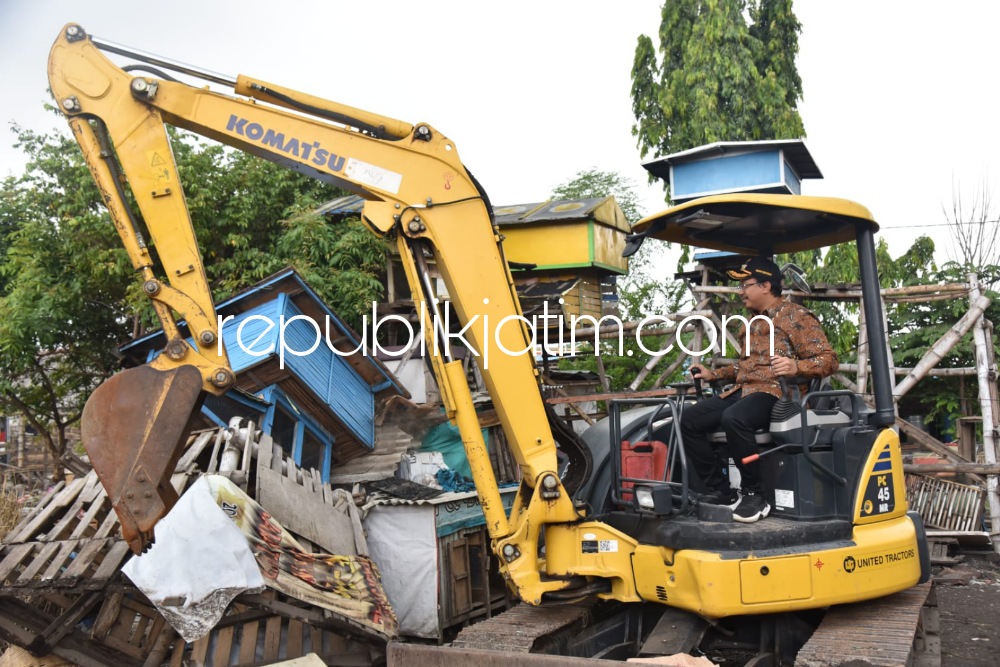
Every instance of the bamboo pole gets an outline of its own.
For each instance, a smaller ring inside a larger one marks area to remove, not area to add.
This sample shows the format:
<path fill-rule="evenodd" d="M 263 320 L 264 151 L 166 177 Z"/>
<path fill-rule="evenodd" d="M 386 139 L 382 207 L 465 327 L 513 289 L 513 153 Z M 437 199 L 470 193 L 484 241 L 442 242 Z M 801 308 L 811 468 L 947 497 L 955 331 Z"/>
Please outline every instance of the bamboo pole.
<path fill-rule="evenodd" d="M 662 387 L 664 381 L 681 365 L 685 358 L 684 356 L 679 356 L 671 365 L 660 374 L 654 382 L 653 387 L 654 389 L 658 389 Z"/>
<path fill-rule="evenodd" d="M 598 354 L 599 355 L 595 355 L 595 361 L 599 379 L 602 388 L 604 392 L 610 392 L 610 384 L 606 372 L 602 356 Z"/>
<path fill-rule="evenodd" d="M 897 416 L 895 420 L 895 425 L 898 429 L 920 445 L 946 458 L 955 463 L 973 463 L 943 443 Z M 836 373 L 833 377 L 849 390 L 857 393 L 857 386 L 841 373 Z M 874 401 L 866 397 L 861 397 L 869 407 L 874 408 Z M 982 482 L 982 477 L 975 476 L 976 480 Z"/>
<path fill-rule="evenodd" d="M 933 344 L 909 374 L 895 386 L 894 397 L 897 401 L 909 391 L 961 340 L 976 323 L 982 320 L 982 314 L 992 301 L 984 295 L 974 299 L 970 298 L 971 303 L 969 311 L 961 319 Z"/>
<path fill-rule="evenodd" d="M 650 359 L 644 365 L 628 388 L 632 392 L 637 391 L 639 387 L 646 378 L 659 363 L 669 352 L 662 354 L 658 354 L 651 355 Z M 657 379 L 654 384 L 654 387 L 659 387 L 662 383 L 664 379 L 672 373 L 683 363 L 685 356 L 678 353 L 678 357 Z M 703 324 L 700 319 L 698 323 L 693 325 L 695 334 L 695 341 L 692 349 L 701 350 L 701 336 L 703 329 Z M 707 298 L 696 306 L 696 311 L 700 311 L 708 302 Z M 701 357 L 694 357 L 695 360 Z"/>
<path fill-rule="evenodd" d="M 962 367 L 958 368 L 935 368 L 926 375 L 944 377 L 959 377 L 976 376 L 977 372 L 976 367 Z M 852 363 L 840 363 L 838 369 L 842 372 L 858 373 L 860 369 L 858 364 Z M 914 368 L 906 367 L 896 367 L 894 373 L 898 376 L 906 376 L 912 372 Z"/>
<path fill-rule="evenodd" d="M 603 325 L 597 328 L 592 326 L 576 328 L 575 333 L 576 342 L 584 342 L 585 338 L 592 337 L 597 333 L 601 338 L 616 337 L 620 331 L 622 334 L 635 331 L 646 320 L 631 320 L 617 324 Z M 677 323 L 689 317 L 698 316 L 707 317 L 711 315 L 711 311 L 694 311 L 663 314 L 658 316 Z M 661 335 L 674 332 L 674 328 L 652 327 L 647 323 L 640 332 L 642 336 L 653 335 Z M 689 322 L 687 326 L 692 326 Z"/>
<path fill-rule="evenodd" d="M 990 357 L 987 336 L 989 331 L 985 318 L 980 316 L 973 332 L 975 342 L 977 375 L 983 424 L 983 441 L 984 461 L 989 464 L 997 464 L 996 442 L 997 438 L 997 416 L 994 412 L 991 399 L 996 387 L 991 391 L 991 383 L 995 385 L 996 368 L 990 366 Z M 992 531 L 1000 530 L 1000 498 L 997 494 L 998 486 L 998 476 L 992 474 L 987 476 L 987 494 L 990 510 Z M 976 302 L 982 297 L 977 274 L 969 273 L 968 280 L 970 287 L 969 296 L 970 302 Z M 993 544 L 995 552 L 1000 552 L 1000 540 L 994 540 Z"/>
<path fill-rule="evenodd" d="M 928 296 L 931 300 L 938 299 L 953 299 L 957 294 L 964 295 L 969 291 L 969 284 L 952 283 L 943 285 L 919 285 L 894 288 L 885 288 L 880 291 L 882 297 L 890 301 L 923 295 Z M 813 300 L 846 299 L 855 300 L 860 298 L 862 293 L 860 289 L 842 288 L 821 289 L 817 288 L 809 294 L 795 290 L 785 290 L 785 293 L 794 295 Z M 735 294 L 739 292 L 736 287 L 707 285 L 692 288 L 696 293 L 711 294 Z"/>
<path fill-rule="evenodd" d="M 898 402 L 896 398 L 895 391 L 896 384 L 895 379 L 895 367 L 888 329 L 889 325 L 889 320 L 887 316 L 886 303 L 885 299 L 880 297 L 882 320 L 885 329 L 883 333 L 884 343 L 886 351 L 889 369 L 889 375 L 888 379 L 893 397 L 893 406 L 896 419 L 899 420 L 899 415 Z"/>
<path fill-rule="evenodd" d="M 1000 474 L 1000 464 L 964 463 L 933 463 L 931 464 L 903 464 L 904 472 L 925 474 L 930 473 L 956 473 L 986 475 L 995 475 Z"/>

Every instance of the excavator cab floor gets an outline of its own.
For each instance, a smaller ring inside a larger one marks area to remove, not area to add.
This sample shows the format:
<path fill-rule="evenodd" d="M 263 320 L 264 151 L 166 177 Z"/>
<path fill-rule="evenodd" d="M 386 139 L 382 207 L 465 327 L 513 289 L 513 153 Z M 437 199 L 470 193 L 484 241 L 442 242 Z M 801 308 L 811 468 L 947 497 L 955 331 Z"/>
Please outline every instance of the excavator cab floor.
<path fill-rule="evenodd" d="M 81 436 L 92 465 L 105 488 L 120 522 L 123 536 L 134 553 L 140 554 L 154 541 L 153 527 L 179 499 L 170 480 L 192 422 L 199 412 L 203 398 L 201 373 L 195 366 L 186 365 L 164 372 L 148 366 L 122 371 L 100 385 L 87 402 L 81 419 Z"/>

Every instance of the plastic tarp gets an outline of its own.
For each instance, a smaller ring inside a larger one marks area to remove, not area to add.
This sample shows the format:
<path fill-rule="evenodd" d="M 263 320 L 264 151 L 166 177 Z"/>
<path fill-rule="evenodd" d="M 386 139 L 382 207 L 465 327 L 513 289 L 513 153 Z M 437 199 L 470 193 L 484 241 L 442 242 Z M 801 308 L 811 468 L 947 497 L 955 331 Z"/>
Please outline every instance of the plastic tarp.
<path fill-rule="evenodd" d="M 155 542 L 151 549 L 139 557 L 131 557 L 122 570 L 146 596 L 186 641 L 194 641 L 204 636 L 218 623 L 232 599 L 244 591 L 263 591 L 265 583 L 253 554 L 242 532 L 216 502 L 207 479 L 203 477 L 196 481 L 171 510 L 155 527 Z"/>
<path fill-rule="evenodd" d="M 380 564 L 383 585 L 398 619 L 400 634 L 417 637 L 438 638 L 438 568 L 434 505 L 411 505 L 407 506 L 373 507 L 364 520 L 371 557 Z"/>
<path fill-rule="evenodd" d="M 452 470 L 467 478 L 472 478 L 472 473 L 458 428 L 449 421 L 447 421 L 431 429 L 423 438 L 420 448 L 422 452 L 441 452 L 445 465 Z M 489 443 L 488 429 L 483 429 L 482 432 L 485 443 Z"/>

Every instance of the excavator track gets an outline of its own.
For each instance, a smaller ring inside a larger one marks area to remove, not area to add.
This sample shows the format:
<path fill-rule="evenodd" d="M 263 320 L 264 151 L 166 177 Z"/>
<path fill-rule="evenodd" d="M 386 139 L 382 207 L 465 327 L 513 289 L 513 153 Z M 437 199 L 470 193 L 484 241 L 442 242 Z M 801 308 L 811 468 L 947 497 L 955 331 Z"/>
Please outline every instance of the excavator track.
<path fill-rule="evenodd" d="M 814 634 L 798 653 L 795 662 L 795 667 L 837 667 L 841 665 L 863 665 L 875 667 L 894 667 L 898 666 L 931 667 L 940 664 L 940 640 L 938 636 L 937 604 L 932 581 L 877 600 L 834 607 L 826 615 Z"/>
<path fill-rule="evenodd" d="M 387 647 L 387 664 L 391 667 L 414 665 L 428 667 L 501 667 L 515 664 L 525 667 L 566 667 L 575 665 L 593 667 L 621 665 L 617 662 L 535 652 L 558 647 L 561 639 L 578 633 L 592 622 L 593 603 L 581 602 L 567 605 L 538 607 L 521 604 L 503 613 L 463 629 L 450 646 L 441 647 L 394 642 Z"/>
<path fill-rule="evenodd" d="M 476 649 L 517 653 L 529 653 L 560 633 L 584 627 L 588 623 L 592 604 L 538 607 L 520 604 L 507 611 L 463 629 L 450 646 L 459 649 Z"/>

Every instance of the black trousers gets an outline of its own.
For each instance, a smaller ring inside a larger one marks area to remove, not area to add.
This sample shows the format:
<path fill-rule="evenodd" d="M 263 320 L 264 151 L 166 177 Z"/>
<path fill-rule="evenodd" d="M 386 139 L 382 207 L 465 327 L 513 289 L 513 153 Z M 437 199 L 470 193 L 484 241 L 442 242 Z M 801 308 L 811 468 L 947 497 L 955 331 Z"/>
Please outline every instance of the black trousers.
<path fill-rule="evenodd" d="M 725 472 L 728 463 L 718 450 L 723 445 L 709 442 L 707 436 L 721 427 L 725 431 L 728 445 L 726 455 L 732 457 L 741 475 L 741 486 L 744 491 L 763 492 L 759 461 L 744 465 L 741 459 L 758 452 L 754 431 L 769 426 L 771 410 L 778 398 L 758 391 L 743 398 L 739 390 L 726 398 L 712 397 L 703 399 L 683 411 L 681 429 L 686 455 L 699 477 L 709 490 L 722 491 L 728 488 Z"/>

